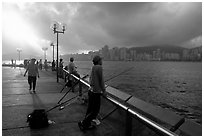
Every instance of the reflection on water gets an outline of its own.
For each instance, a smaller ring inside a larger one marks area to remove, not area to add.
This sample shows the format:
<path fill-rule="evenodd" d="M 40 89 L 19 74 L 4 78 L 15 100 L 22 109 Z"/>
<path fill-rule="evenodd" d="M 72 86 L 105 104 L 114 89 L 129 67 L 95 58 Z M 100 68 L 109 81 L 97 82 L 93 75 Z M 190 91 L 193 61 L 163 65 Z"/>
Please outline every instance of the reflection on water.
<path fill-rule="evenodd" d="M 105 80 L 127 69 L 127 68 L 134 67 L 133 69 L 107 82 L 107 84 L 121 90 L 150 103 L 154 104 L 173 111 L 180 115 L 197 122 L 202 124 L 202 63 L 200 62 L 192 63 L 194 62 L 118 62 L 104 61 L 103 64 Z M 87 61 L 74 62 L 78 67 L 78 71 L 83 74 L 86 74 L 91 69 L 92 63 Z"/>
<path fill-rule="evenodd" d="M 13 64 L 17 63 L 15 64 L 17 65 L 24 64 L 24 60 L 19 60 L 21 61 L 17 60 L 16 61 L 14 60 L 13 59 Z M 12 61 L 10 60 L 6 60 L 2 61 L 2 64 L 12 64 Z"/>

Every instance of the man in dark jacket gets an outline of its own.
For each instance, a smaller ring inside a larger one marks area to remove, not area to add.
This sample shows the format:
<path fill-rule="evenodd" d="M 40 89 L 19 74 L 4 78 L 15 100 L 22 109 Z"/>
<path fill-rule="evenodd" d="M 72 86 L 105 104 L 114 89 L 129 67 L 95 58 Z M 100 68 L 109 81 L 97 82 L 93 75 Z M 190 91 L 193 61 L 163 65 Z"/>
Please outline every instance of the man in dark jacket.
<path fill-rule="evenodd" d="M 91 121 L 96 118 L 100 110 L 101 101 L 100 96 L 105 93 L 105 87 L 103 74 L 102 63 L 102 58 L 100 56 L 96 56 L 93 58 L 93 62 L 94 66 L 92 68 L 90 78 L 90 89 L 88 95 L 88 106 L 85 118 L 84 119 L 84 120 L 79 122 L 78 125 L 81 130 L 84 131 L 88 129 L 93 128 L 92 124 L 91 126 Z"/>

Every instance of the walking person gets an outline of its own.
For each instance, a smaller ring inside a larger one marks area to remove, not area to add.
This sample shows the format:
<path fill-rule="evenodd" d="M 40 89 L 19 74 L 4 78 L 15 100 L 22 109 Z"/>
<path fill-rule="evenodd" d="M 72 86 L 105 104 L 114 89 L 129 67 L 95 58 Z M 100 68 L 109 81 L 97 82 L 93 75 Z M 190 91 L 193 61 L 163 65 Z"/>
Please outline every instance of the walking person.
<path fill-rule="evenodd" d="M 52 71 L 55 71 L 55 60 L 53 60 L 52 63 Z"/>
<path fill-rule="evenodd" d="M 88 106 L 87 111 L 85 117 L 83 121 L 78 122 L 78 127 L 79 125 L 80 130 L 85 131 L 88 129 L 94 128 L 93 124 L 92 126 L 91 124 L 92 120 L 96 119 L 97 116 L 100 110 L 101 101 L 100 96 L 103 94 L 105 94 L 105 87 L 103 74 L 102 63 L 102 59 L 100 56 L 96 56 L 93 58 L 93 62 L 94 66 L 92 68 L 90 78 L 90 88 L 88 94 Z"/>
<path fill-rule="evenodd" d="M 44 64 L 44 68 L 47 72 L 48 66 L 47 59 L 45 59 Z"/>
<path fill-rule="evenodd" d="M 39 76 L 38 67 L 35 63 L 36 59 L 34 58 L 32 58 L 30 63 L 29 63 L 27 68 L 24 74 L 24 78 L 25 77 L 27 72 L 28 72 L 28 78 L 29 90 L 30 92 L 33 87 L 33 93 L 37 92 L 35 90 L 37 77 L 37 75 L 39 79 Z"/>
<path fill-rule="evenodd" d="M 40 59 L 39 64 L 39 69 L 42 70 L 42 59 Z"/>

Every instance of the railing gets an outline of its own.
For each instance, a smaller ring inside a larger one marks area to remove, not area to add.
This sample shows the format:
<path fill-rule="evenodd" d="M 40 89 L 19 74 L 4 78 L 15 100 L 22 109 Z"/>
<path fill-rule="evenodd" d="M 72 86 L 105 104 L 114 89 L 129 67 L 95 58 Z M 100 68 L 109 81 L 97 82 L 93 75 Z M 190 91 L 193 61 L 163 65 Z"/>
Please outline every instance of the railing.
<path fill-rule="evenodd" d="M 175 133 L 151 120 L 137 112 L 133 110 L 129 107 L 120 102 L 113 98 L 108 95 L 102 97 L 104 98 L 118 107 L 126 111 L 127 115 L 126 113 L 126 135 L 131 135 L 132 127 L 132 120 L 131 116 L 132 116 L 141 122 L 146 126 L 155 132 L 159 135 L 174 136 L 178 136 Z M 71 75 L 74 79 L 78 80 L 80 85 L 82 84 L 89 88 L 90 88 L 90 84 L 85 81 L 79 78 L 74 75 L 69 73 L 67 70 L 63 69 L 64 73 L 65 77 L 66 75 Z M 65 78 L 65 83 L 66 81 L 66 77 L 63 78 Z"/>

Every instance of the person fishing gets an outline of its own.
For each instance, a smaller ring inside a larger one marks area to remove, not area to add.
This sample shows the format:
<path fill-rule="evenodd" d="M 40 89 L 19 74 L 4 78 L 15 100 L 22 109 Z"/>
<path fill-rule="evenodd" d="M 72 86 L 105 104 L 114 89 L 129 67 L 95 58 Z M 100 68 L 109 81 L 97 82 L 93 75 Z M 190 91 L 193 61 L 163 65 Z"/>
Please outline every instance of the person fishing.
<path fill-rule="evenodd" d="M 68 69 L 69 73 L 74 75 L 79 78 L 80 78 L 80 74 L 77 72 L 76 68 L 77 68 L 74 63 L 74 58 L 72 57 L 71 56 L 70 61 L 68 65 Z M 72 87 L 74 84 L 74 80 L 71 75 L 70 75 L 68 79 L 70 82 L 71 80 L 71 82 Z M 74 92 L 74 88 L 73 86 L 72 88 L 73 93 Z M 79 93 L 79 97 L 80 96 L 83 94 Z"/>
<path fill-rule="evenodd" d="M 96 119 L 97 116 L 100 110 L 101 103 L 101 99 L 100 98 L 103 93 L 105 96 L 105 87 L 103 74 L 102 63 L 102 59 L 100 56 L 96 55 L 93 59 L 93 64 L 94 64 L 92 68 L 89 82 L 90 84 L 90 88 L 88 94 L 88 106 L 86 114 L 84 119 L 83 120 L 83 121 L 78 122 L 78 127 L 79 125 L 80 130 L 85 131 L 88 129 L 94 128 L 93 124 L 92 126 L 91 124 L 92 120 Z"/>
<path fill-rule="evenodd" d="M 28 72 L 28 78 L 29 90 L 30 92 L 33 87 L 33 93 L 37 92 L 35 90 L 37 77 L 37 75 L 39 79 L 39 76 L 38 67 L 35 63 L 36 59 L 34 58 L 32 58 L 31 61 L 28 66 L 24 74 L 24 78 L 25 77 L 27 72 Z"/>

